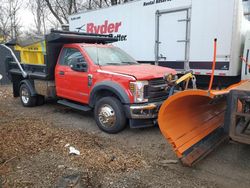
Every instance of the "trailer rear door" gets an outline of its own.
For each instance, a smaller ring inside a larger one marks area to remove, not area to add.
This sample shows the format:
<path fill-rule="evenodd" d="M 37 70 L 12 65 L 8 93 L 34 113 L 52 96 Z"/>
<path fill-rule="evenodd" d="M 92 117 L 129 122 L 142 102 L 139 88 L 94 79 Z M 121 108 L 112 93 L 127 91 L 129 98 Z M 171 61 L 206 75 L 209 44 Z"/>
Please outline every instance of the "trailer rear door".
<path fill-rule="evenodd" d="M 170 67 L 182 71 L 187 70 L 189 48 L 188 50 L 189 42 L 189 21 L 190 23 L 189 14 L 189 8 L 181 8 L 183 9 L 167 10 L 158 11 L 156 15 L 156 54 L 156 61 L 158 60 L 159 65 L 164 66 Z"/>

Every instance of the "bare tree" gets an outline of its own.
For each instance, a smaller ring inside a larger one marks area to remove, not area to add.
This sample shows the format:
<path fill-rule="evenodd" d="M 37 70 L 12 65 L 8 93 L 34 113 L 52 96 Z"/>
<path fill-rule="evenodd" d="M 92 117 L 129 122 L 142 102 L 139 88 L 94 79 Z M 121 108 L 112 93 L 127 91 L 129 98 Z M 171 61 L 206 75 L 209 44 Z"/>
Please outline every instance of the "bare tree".
<path fill-rule="evenodd" d="M 18 38 L 18 37 L 20 34 L 20 27 L 21 29 L 20 21 L 18 17 L 18 13 L 22 5 L 22 1 L 20 0 L 11 0 L 7 1 L 8 3 L 8 9 L 9 7 L 8 13 L 10 14 L 8 14 L 10 19 L 11 35 L 11 39 Z"/>
<path fill-rule="evenodd" d="M 22 3 L 22 1 L 20 0 L 2 0 L 0 7 L 0 34 L 3 35 L 4 39 L 4 40 L 17 38 L 19 37 L 21 33 L 20 31 L 21 27 L 20 20 L 18 17 L 18 14 L 20 10 Z"/>
<path fill-rule="evenodd" d="M 117 5 L 118 3 L 118 1 L 116 0 L 111 0 L 111 5 Z"/>
<path fill-rule="evenodd" d="M 29 4 L 28 5 L 33 15 L 34 19 L 34 21 L 36 29 L 35 33 L 39 35 L 45 34 L 46 33 L 46 29 L 47 17 L 48 16 L 47 12 L 47 6 L 45 1 L 43 0 L 29 0 Z"/>
<path fill-rule="evenodd" d="M 103 4 L 103 0 L 89 0 L 85 1 L 79 0 L 44 0 L 46 3 L 48 8 L 52 14 L 60 24 L 68 23 L 68 16 L 72 14 L 76 13 L 80 10 L 88 10 L 92 9 L 101 8 Z"/>
<path fill-rule="evenodd" d="M 68 23 L 68 16 L 73 13 L 76 13 L 78 10 L 78 8 L 76 0 L 45 0 L 46 3 L 48 8 L 53 15 L 60 24 Z"/>
<path fill-rule="evenodd" d="M 68 16 L 72 14 L 76 13 L 80 10 L 82 11 L 87 10 L 91 10 L 109 6 L 120 4 L 127 2 L 129 1 L 127 0 L 85 0 L 87 1 L 79 0 L 43 0 L 45 1 L 48 8 L 57 21 L 61 24 L 68 23 Z"/>
<path fill-rule="evenodd" d="M 2 5 L 0 7 L 0 35 L 3 41 L 5 41 L 10 37 L 10 33 L 11 29 L 9 23 L 10 20 L 8 16 L 5 16 L 9 14 L 8 13 L 7 8 Z"/>

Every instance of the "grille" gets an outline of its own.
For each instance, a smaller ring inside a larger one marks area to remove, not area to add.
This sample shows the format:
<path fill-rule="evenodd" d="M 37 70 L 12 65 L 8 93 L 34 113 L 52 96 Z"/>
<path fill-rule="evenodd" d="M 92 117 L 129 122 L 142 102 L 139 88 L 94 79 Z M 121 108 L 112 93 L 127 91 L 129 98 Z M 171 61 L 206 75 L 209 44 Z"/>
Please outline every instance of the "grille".
<path fill-rule="evenodd" d="M 168 95 L 168 91 L 167 90 L 168 86 L 163 78 L 159 78 L 151 80 L 150 81 L 148 86 L 145 86 L 145 94 L 144 92 L 145 98 L 147 98 L 149 102 L 157 102 L 162 101 L 166 99 L 167 99 Z"/>

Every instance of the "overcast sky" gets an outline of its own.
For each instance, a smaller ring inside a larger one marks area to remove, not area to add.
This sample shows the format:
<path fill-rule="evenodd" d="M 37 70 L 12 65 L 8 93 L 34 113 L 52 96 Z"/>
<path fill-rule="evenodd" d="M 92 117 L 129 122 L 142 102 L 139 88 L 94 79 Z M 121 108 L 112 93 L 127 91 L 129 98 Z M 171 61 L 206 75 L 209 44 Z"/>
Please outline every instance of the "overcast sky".
<path fill-rule="evenodd" d="M 27 6 L 28 0 L 23 0 L 22 3 L 22 5 L 20 11 L 18 12 L 18 16 L 20 19 L 20 23 L 22 27 L 21 31 L 26 31 L 30 29 L 35 29 L 35 25 L 34 16 L 31 11 L 29 7 Z M 50 17 L 48 18 L 51 20 L 55 21 L 55 18 L 50 14 L 46 16 Z M 49 30 L 51 26 L 51 24 L 50 23 L 46 23 L 48 28 Z"/>
<path fill-rule="evenodd" d="M 33 15 L 29 9 L 28 8 L 24 9 L 26 8 L 22 8 L 19 13 L 20 21 L 22 26 L 23 26 L 22 30 L 26 30 L 30 28 L 34 28 L 35 26 Z"/>

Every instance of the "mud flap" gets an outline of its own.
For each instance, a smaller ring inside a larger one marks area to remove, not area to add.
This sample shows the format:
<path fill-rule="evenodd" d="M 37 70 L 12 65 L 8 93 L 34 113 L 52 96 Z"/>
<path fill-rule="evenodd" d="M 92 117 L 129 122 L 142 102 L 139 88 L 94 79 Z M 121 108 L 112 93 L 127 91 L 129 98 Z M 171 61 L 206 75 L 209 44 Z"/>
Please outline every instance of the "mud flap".
<path fill-rule="evenodd" d="M 203 158 L 221 143 L 229 138 L 228 133 L 224 131 L 224 118 L 227 106 L 226 105 L 226 97 L 232 87 L 222 91 L 214 91 L 210 92 L 203 90 L 188 90 L 181 92 L 175 94 L 166 100 L 161 107 L 158 119 L 160 130 L 164 136 L 172 146 L 175 152 L 184 165 L 190 166 Z"/>

